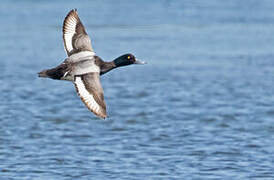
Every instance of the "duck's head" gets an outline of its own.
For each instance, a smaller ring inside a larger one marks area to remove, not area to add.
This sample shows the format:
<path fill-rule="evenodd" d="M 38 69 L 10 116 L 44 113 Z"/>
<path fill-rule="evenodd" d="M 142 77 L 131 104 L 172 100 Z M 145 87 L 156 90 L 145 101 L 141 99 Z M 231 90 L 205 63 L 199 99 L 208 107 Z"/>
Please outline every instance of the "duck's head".
<path fill-rule="evenodd" d="M 131 54 L 125 54 L 115 59 L 114 62 L 116 66 L 117 67 L 121 66 L 125 66 L 133 64 L 146 64 L 146 62 L 141 61 L 135 58 L 135 56 Z"/>

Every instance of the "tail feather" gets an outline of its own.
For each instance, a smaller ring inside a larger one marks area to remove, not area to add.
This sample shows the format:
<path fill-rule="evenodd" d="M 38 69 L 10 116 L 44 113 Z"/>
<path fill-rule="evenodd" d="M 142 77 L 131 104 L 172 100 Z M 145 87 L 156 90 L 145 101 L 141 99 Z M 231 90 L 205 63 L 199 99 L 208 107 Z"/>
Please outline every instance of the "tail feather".
<path fill-rule="evenodd" d="M 38 77 L 41 77 L 45 78 L 49 77 L 47 74 L 47 70 L 44 70 L 38 73 Z"/>
<path fill-rule="evenodd" d="M 60 65 L 54 68 L 50 69 L 44 70 L 38 73 L 38 77 L 48 78 L 57 79 L 61 79 L 68 70 L 68 66 L 67 65 L 63 63 L 63 64 Z"/>

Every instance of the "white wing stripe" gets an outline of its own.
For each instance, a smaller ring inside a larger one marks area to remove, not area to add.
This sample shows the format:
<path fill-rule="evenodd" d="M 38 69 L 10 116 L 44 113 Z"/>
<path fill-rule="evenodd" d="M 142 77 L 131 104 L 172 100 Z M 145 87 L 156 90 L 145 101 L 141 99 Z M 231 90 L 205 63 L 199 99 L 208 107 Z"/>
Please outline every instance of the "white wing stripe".
<path fill-rule="evenodd" d="M 78 90 L 78 94 L 82 99 L 85 104 L 86 104 L 89 109 L 96 112 L 97 113 L 99 113 L 100 109 L 99 103 L 98 105 L 97 103 L 93 97 L 93 95 L 88 92 L 81 78 L 82 77 L 76 77 L 75 82 L 76 86 Z"/>
<path fill-rule="evenodd" d="M 92 49 L 91 41 L 89 37 L 85 31 L 85 28 L 81 22 L 76 9 L 74 9 L 69 12 L 65 18 L 64 22 L 63 23 L 63 35 L 64 47 L 66 51 L 68 56 L 70 56 L 80 51 L 89 51 L 94 52 L 93 47 Z"/>
<path fill-rule="evenodd" d="M 73 36 L 76 32 L 77 19 L 75 17 L 71 16 L 70 16 L 65 23 L 64 28 L 65 32 L 64 33 L 64 40 L 66 41 L 64 41 L 66 45 L 66 47 L 69 52 L 73 50 L 72 42 L 72 38 Z"/>

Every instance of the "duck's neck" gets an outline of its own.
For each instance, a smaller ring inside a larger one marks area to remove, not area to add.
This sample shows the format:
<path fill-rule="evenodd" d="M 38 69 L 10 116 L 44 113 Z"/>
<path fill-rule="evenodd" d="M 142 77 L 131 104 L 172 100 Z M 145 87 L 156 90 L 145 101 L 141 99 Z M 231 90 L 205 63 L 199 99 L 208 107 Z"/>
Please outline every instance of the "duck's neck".
<path fill-rule="evenodd" d="M 125 60 L 119 57 L 110 62 L 103 62 L 100 67 L 101 71 L 100 70 L 100 75 L 104 74 L 118 67 L 124 66 L 128 65 L 127 61 L 126 63 Z"/>
<path fill-rule="evenodd" d="M 117 67 L 114 62 L 115 61 L 110 61 L 112 62 L 103 62 L 100 67 L 100 75 L 102 75 L 108 72 Z"/>

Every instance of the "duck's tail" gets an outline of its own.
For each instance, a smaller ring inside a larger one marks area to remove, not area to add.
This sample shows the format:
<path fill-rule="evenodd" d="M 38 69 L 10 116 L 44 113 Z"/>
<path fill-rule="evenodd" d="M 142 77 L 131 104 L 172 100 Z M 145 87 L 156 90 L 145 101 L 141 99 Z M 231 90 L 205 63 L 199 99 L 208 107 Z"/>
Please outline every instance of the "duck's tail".
<path fill-rule="evenodd" d="M 62 64 L 56 67 L 51 69 L 47 69 L 42 71 L 38 73 L 38 77 L 47 78 L 55 79 L 59 79 L 59 80 L 64 76 L 67 71 L 67 66 L 64 64 Z"/>
<path fill-rule="evenodd" d="M 38 77 L 48 78 L 49 76 L 47 73 L 48 70 L 44 70 L 38 73 Z"/>

